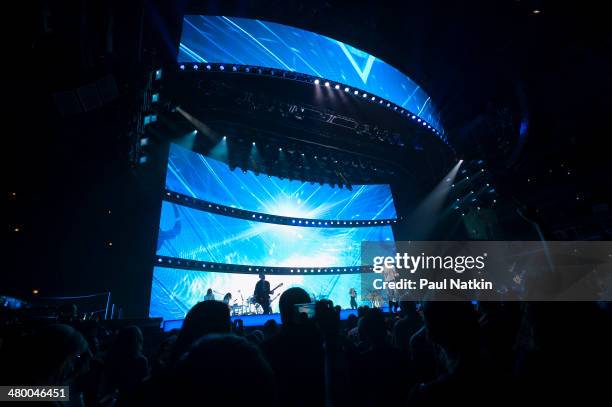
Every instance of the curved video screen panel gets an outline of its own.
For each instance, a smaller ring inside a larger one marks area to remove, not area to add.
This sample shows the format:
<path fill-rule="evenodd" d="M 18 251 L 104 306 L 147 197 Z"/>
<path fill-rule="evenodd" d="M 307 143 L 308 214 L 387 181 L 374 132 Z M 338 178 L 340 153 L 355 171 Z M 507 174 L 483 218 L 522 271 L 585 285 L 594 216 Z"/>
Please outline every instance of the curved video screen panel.
<path fill-rule="evenodd" d="M 211 272 L 154 267 L 149 317 L 161 317 L 165 320 L 172 320 L 183 319 L 191 307 L 203 300 L 208 288 L 212 289 L 216 299 L 220 301 L 227 292 L 232 294 L 230 305 L 241 305 L 246 304 L 249 297 L 253 295 L 254 287 L 258 280 L 258 275 Z M 324 299 L 329 299 L 344 309 L 350 307 L 349 289 L 354 287 L 358 292 L 361 286 L 361 274 L 332 274 L 328 275 L 266 275 L 272 289 L 282 282 L 283 286 L 271 297 L 272 312 L 278 312 L 278 300 L 275 296 L 292 287 L 296 286 L 305 289 L 311 296 L 313 300 Z M 255 305 L 245 306 L 244 312 L 256 312 Z M 366 304 L 361 299 L 359 291 L 357 299 L 359 305 Z"/>
<path fill-rule="evenodd" d="M 437 112 L 427 94 L 413 81 L 394 67 L 371 55 L 349 45 L 325 36 L 297 28 L 275 23 L 258 20 L 223 16 L 185 15 L 183 23 L 183 28 L 178 57 L 178 62 L 203 62 L 252 65 L 298 72 L 323 78 L 363 90 L 401 106 L 430 123 L 438 131 L 443 132 Z"/>
<path fill-rule="evenodd" d="M 166 179 L 166 189 L 196 198 L 232 207 L 271 215 L 315 219 L 338 220 L 363 220 L 392 219 L 397 217 L 389 185 L 354 185 L 352 190 L 336 188 L 327 185 L 311 184 L 298 181 L 291 181 L 265 175 L 256 175 L 252 172 L 231 171 L 227 164 L 191 151 L 175 144 L 171 144 Z"/>
<path fill-rule="evenodd" d="M 164 201 L 162 205 L 157 251 L 157 255 L 200 261 L 244 265 L 253 265 L 275 267 L 322 267 L 341 266 L 345 267 L 361 265 L 361 241 L 394 241 L 391 226 L 362 227 L 358 228 L 326 228 L 293 226 L 265 223 L 230 217 L 198 210 Z"/>

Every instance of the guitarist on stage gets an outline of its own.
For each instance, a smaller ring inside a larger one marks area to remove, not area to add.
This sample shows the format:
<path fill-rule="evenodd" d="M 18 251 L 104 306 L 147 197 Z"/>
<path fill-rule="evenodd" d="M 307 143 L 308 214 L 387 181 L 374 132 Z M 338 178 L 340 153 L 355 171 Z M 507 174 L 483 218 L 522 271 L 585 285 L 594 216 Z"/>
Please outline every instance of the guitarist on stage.
<path fill-rule="evenodd" d="M 270 295 L 274 293 L 274 291 L 277 287 L 273 290 L 270 289 L 270 284 L 265 278 L 265 274 L 261 273 L 259 275 L 259 280 L 255 286 L 254 295 L 256 302 L 260 304 L 263 308 L 264 314 L 271 314 Z"/>

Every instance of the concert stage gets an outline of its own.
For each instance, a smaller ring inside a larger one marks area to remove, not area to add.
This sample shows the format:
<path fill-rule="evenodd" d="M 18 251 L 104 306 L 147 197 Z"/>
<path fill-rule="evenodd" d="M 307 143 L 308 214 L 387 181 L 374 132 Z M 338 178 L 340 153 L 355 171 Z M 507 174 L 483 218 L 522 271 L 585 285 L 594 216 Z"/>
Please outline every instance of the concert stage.
<path fill-rule="evenodd" d="M 228 298 L 234 315 L 248 326 L 260 326 L 271 318 L 280 323 L 278 300 L 284 291 L 293 287 L 303 288 L 313 301 L 326 299 L 343 308 L 342 320 L 352 314 L 350 292 L 358 292 L 358 305 L 387 303 L 392 294 L 371 289 L 372 264 L 362 258 L 362 242 L 394 243 L 401 217 L 395 197 L 406 197 L 402 204 L 410 207 L 431 182 L 437 182 L 455 159 L 433 102 L 420 86 L 395 68 L 365 52 L 318 34 L 274 23 L 226 17 L 187 16 L 176 65 L 154 72 L 152 95 L 159 91 L 155 113 L 145 117 L 147 133 L 172 143 L 159 155 L 167 157 L 164 183 L 161 192 L 159 224 L 150 295 L 149 316 L 165 319 L 164 330 L 179 328 L 187 312 L 210 291 L 215 299 Z M 261 272 L 266 277 L 272 314 L 263 316 L 253 293 Z M 232 52 L 216 52 L 218 44 Z M 268 41 L 271 31 L 279 41 Z"/>
<path fill-rule="evenodd" d="M 231 317 L 232 323 L 236 320 L 240 319 L 243 321 L 243 325 L 247 327 L 259 327 L 264 325 L 267 321 L 272 319 L 276 321 L 277 324 L 281 325 L 281 320 L 279 312 L 267 315 L 261 314 L 255 315 L 235 316 Z M 163 321 L 162 326 L 164 332 L 169 332 L 176 329 L 181 329 L 184 319 L 180 319 L 178 320 L 171 320 Z M 351 315 L 357 316 L 357 309 L 346 309 L 340 311 L 340 320 L 346 320 Z M 389 307 L 382 307 L 381 310 L 385 313 L 389 312 Z"/>

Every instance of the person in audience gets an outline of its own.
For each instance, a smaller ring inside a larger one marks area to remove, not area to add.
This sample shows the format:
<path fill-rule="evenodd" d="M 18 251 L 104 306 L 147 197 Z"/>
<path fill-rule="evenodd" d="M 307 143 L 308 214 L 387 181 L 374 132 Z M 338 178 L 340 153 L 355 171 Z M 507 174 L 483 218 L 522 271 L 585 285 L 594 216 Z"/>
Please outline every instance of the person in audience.
<path fill-rule="evenodd" d="M 445 370 L 434 380 L 428 383 L 422 383 L 415 388 L 410 400 L 410 405 L 440 405 L 461 404 L 470 405 L 475 403 L 479 405 L 488 401 L 497 393 L 495 389 L 495 379 L 487 375 L 480 357 L 480 336 L 477 312 L 471 302 L 449 302 L 432 300 L 424 302 L 423 309 L 425 328 L 430 339 L 441 349 Z"/>
<path fill-rule="evenodd" d="M 142 353 L 144 337 L 141 330 L 136 326 L 129 326 L 119 330 L 114 342 L 105 359 L 105 366 L 108 389 L 112 391 L 116 390 L 121 398 L 126 393 L 130 393 L 134 391 L 149 374 L 149 365 L 148 360 Z"/>
<path fill-rule="evenodd" d="M 231 323 L 229 307 L 222 302 L 216 301 L 204 301 L 195 305 L 187 314 L 183 323 L 172 352 L 171 363 L 176 362 L 184 352 L 186 352 L 193 343 L 202 336 L 213 333 L 227 333 L 231 332 Z"/>
<path fill-rule="evenodd" d="M 272 337 L 278 333 L 279 328 L 277 322 L 273 319 L 269 319 L 264 323 L 263 328 L 263 332 L 266 340 Z"/>
<path fill-rule="evenodd" d="M 400 318 L 395 323 L 393 327 L 392 336 L 393 345 L 397 348 L 404 351 L 409 352 L 410 344 L 410 339 L 423 325 L 422 320 L 417 311 L 416 304 L 412 301 L 400 301 Z"/>
<path fill-rule="evenodd" d="M 14 349 L 15 353 L 9 362 L 2 367 L 4 384 L 47 386 L 72 386 L 79 377 L 88 371 L 89 363 L 91 356 L 86 339 L 80 333 L 69 325 L 61 324 L 53 324 L 42 328 L 32 335 L 24 337 L 19 349 Z M 74 394 L 75 400 L 81 398 L 80 394 Z M 4 377 L 9 373 L 11 377 Z"/>
<path fill-rule="evenodd" d="M 397 349 L 391 345 L 384 314 L 381 310 L 373 308 L 367 311 L 359 321 L 358 330 L 363 350 L 357 358 L 355 368 L 351 369 L 353 373 L 353 381 L 357 390 L 356 404 L 361 406 L 384 405 L 404 405 L 408 397 L 412 382 L 412 376 L 407 352 Z M 382 385 L 372 385 L 372 376 L 362 372 L 377 372 L 380 376 Z"/>
<path fill-rule="evenodd" d="M 274 372 L 279 388 L 279 403 L 284 406 L 322 406 L 325 402 L 325 383 L 323 339 L 314 322 L 298 312 L 296 305 L 311 302 L 310 298 L 307 292 L 301 288 L 295 287 L 286 290 L 279 299 L 279 303 L 282 325 L 279 333 L 265 340 L 261 346 L 264 355 L 269 362 Z"/>
<path fill-rule="evenodd" d="M 210 288 L 208 288 L 205 296 L 204 297 L 203 301 L 214 301 L 215 299 L 215 297 L 212 289 Z"/>
<path fill-rule="evenodd" d="M 257 347 L 246 339 L 230 334 L 208 334 L 195 341 L 189 349 L 177 363 L 166 384 L 162 396 L 155 405 L 169 406 L 174 405 L 209 405 L 226 403 L 230 405 L 256 407 L 275 407 L 279 405 L 286 406 L 286 403 L 278 404 L 277 387 L 272 369 Z M 293 394 L 293 398 L 300 398 L 303 392 Z M 298 381 L 304 379 L 293 376 L 291 380 Z"/>

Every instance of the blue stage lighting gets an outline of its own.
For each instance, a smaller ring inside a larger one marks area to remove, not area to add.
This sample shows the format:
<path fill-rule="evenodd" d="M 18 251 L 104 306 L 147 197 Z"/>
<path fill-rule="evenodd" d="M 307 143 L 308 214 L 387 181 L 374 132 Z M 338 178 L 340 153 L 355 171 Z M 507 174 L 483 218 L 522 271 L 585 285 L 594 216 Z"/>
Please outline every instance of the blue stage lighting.
<path fill-rule="evenodd" d="M 194 64 L 193 67 L 194 70 L 198 70 L 198 68 L 199 68 L 197 64 Z"/>
<path fill-rule="evenodd" d="M 354 92 L 355 95 L 358 95 L 359 92 L 356 90 Z"/>
<path fill-rule="evenodd" d="M 182 70 L 186 69 L 185 68 L 185 65 L 183 64 L 181 64 L 179 68 Z"/>
<path fill-rule="evenodd" d="M 325 82 L 325 86 L 328 87 L 330 86 L 330 83 L 329 82 Z"/>
<path fill-rule="evenodd" d="M 224 66 L 225 65 L 220 65 L 219 68 L 222 72 L 225 68 L 224 67 Z"/>
<path fill-rule="evenodd" d="M 345 87 L 344 91 L 347 92 L 349 92 L 351 90 L 347 87 Z"/>
<path fill-rule="evenodd" d="M 207 70 L 211 70 L 211 68 L 212 68 L 210 64 L 207 64 L 206 67 Z"/>
<path fill-rule="evenodd" d="M 340 85 L 338 84 L 336 84 L 334 88 L 337 90 L 340 89 Z"/>
<path fill-rule="evenodd" d="M 319 79 L 315 79 L 314 82 L 314 84 L 318 85 L 320 82 L 320 80 Z"/>

